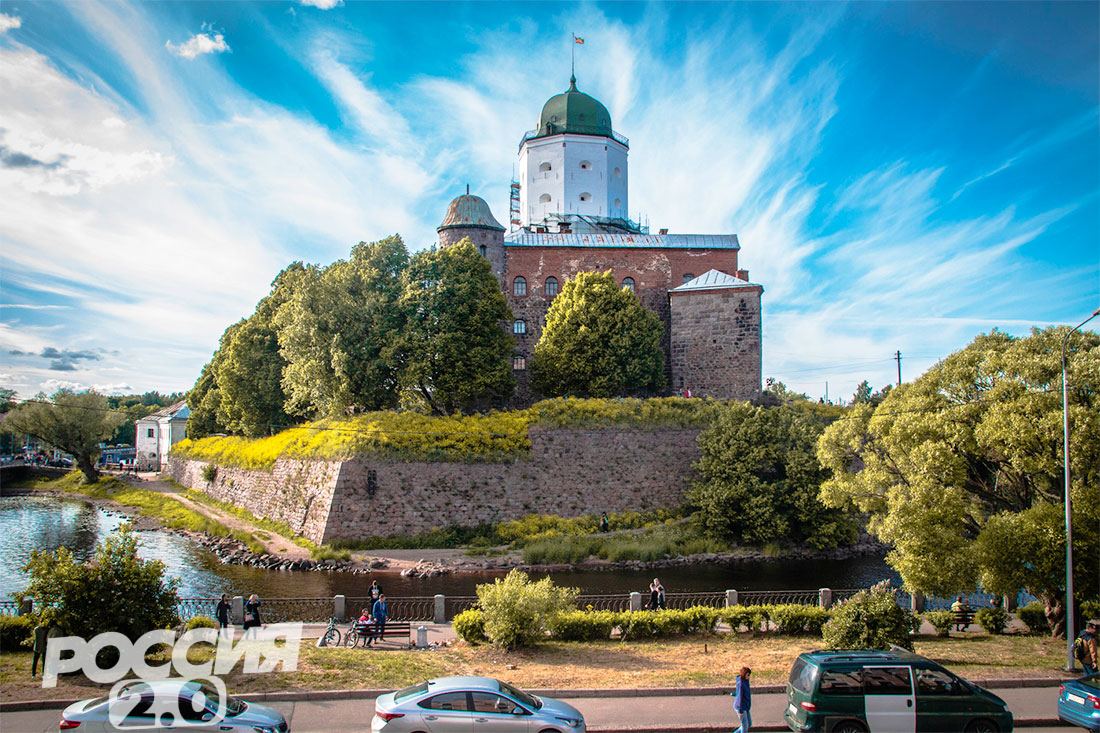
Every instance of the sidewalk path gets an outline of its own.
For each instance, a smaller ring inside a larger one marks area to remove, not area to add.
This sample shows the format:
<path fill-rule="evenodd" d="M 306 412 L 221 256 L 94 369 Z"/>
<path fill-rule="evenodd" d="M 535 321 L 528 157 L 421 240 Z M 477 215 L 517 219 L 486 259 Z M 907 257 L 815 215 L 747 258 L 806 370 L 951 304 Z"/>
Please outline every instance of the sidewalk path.
<path fill-rule="evenodd" d="M 652 697 L 617 697 L 610 690 L 607 697 L 565 699 L 582 711 L 592 731 L 628 731 L 632 729 L 647 729 L 674 732 L 730 731 L 734 726 L 729 697 L 725 695 Z M 339 700 L 271 703 L 287 716 L 293 733 L 326 733 L 336 730 L 362 730 L 373 714 L 373 699 Z M 994 689 L 1008 704 L 1016 719 L 1056 719 L 1057 685 L 1038 688 Z M 1 714 L 0 727 L 7 733 L 34 733 L 57 730 L 59 711 L 53 710 Z M 786 699 L 782 693 L 754 695 L 754 730 L 786 730 L 781 721 Z M 1070 728 L 1048 726 L 1029 731 L 1066 731 Z"/>

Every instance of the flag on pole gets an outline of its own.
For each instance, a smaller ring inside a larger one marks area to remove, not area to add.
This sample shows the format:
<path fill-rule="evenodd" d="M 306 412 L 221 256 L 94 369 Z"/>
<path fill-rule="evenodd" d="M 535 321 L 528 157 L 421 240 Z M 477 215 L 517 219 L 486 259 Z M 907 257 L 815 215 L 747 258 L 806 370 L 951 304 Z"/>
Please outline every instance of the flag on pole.
<path fill-rule="evenodd" d="M 574 35 L 574 40 L 576 44 L 580 45 L 584 45 L 585 41 L 583 37 L 578 37 Z"/>

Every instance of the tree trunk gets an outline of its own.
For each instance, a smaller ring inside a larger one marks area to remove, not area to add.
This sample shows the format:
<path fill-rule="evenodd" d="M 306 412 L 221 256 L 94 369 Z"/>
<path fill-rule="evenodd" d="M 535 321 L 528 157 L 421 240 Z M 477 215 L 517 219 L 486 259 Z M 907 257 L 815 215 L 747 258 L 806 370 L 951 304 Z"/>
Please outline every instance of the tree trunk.
<path fill-rule="evenodd" d="M 1059 638 L 1064 638 L 1066 631 L 1066 619 L 1064 601 L 1063 597 L 1056 595 L 1050 596 L 1044 595 L 1042 598 L 1045 608 L 1045 615 L 1051 630 L 1052 637 Z"/>
<path fill-rule="evenodd" d="M 76 458 L 78 468 L 83 474 L 85 479 L 85 483 L 92 484 L 98 481 L 99 475 L 94 463 L 89 455 L 77 455 Z"/>

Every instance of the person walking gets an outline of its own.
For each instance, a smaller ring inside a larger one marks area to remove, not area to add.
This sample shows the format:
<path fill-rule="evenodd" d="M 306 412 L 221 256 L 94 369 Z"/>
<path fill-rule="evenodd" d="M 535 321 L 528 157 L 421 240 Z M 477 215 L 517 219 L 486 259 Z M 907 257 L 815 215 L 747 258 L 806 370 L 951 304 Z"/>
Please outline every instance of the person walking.
<path fill-rule="evenodd" d="M 386 602 L 386 597 L 384 593 L 380 593 L 372 608 L 371 614 L 374 619 L 375 625 L 375 638 L 380 641 L 384 640 L 384 633 L 386 621 L 388 614 L 388 606 Z"/>
<path fill-rule="evenodd" d="M 223 632 L 228 628 L 229 624 L 230 603 L 227 594 L 223 593 L 216 607 L 216 617 L 219 624 L 219 630 Z"/>
<path fill-rule="evenodd" d="M 1098 653 L 1098 626 L 1096 621 L 1089 621 L 1074 643 L 1074 656 L 1081 664 L 1086 675 L 1096 674 L 1098 670 L 1098 661 L 1100 657 Z"/>
<path fill-rule="evenodd" d="M 649 587 L 650 599 L 648 606 L 649 610 L 657 610 L 659 598 L 663 590 L 663 589 L 658 578 L 654 578 Z"/>
<path fill-rule="evenodd" d="M 662 610 L 666 608 L 666 598 L 665 589 L 662 584 L 658 583 L 657 607 Z"/>
<path fill-rule="evenodd" d="M 251 629 L 263 626 L 260 608 L 261 602 L 256 594 L 252 594 L 244 605 L 244 621 L 243 626 L 246 638 L 249 634 Z M 255 636 L 255 632 L 251 635 Z"/>
<path fill-rule="evenodd" d="M 60 631 L 51 621 L 43 620 L 33 629 L 32 648 L 33 653 L 32 666 L 32 677 L 38 676 L 38 669 L 39 661 L 42 660 L 43 672 L 45 671 L 45 660 L 47 647 L 49 639 L 60 635 Z"/>
<path fill-rule="evenodd" d="M 741 668 L 740 674 L 735 677 L 735 690 L 730 693 L 733 697 L 733 707 L 739 718 L 739 726 L 733 733 L 749 733 L 751 728 L 751 687 L 750 683 L 751 669 L 746 666 Z"/>
<path fill-rule="evenodd" d="M 605 533 L 609 531 L 609 518 L 607 512 L 602 512 L 599 523 L 599 532 Z"/>

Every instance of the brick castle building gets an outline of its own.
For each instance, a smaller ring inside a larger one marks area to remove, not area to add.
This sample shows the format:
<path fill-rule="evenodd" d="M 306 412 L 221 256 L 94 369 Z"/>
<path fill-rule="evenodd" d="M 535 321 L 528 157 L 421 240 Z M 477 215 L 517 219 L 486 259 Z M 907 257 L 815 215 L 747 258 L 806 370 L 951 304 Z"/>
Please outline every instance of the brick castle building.
<path fill-rule="evenodd" d="M 753 399 L 761 391 L 761 285 L 748 282 L 748 272 L 738 267 L 739 240 L 735 234 L 671 234 L 665 228 L 654 234 L 628 217 L 628 139 L 613 130 L 609 113 L 598 100 L 578 90 L 572 77 L 567 91 L 550 98 L 543 107 L 537 128 L 524 134 L 518 150 L 518 181 L 512 182 L 510 232 L 499 223 L 484 200 L 468 192 L 452 201 L 438 231 L 441 248 L 468 237 L 488 260 L 500 280 L 515 319 L 512 329 L 515 340 L 513 367 L 517 381 L 517 401 L 524 403 L 536 398 L 528 384 L 528 368 L 550 304 L 566 280 L 581 271 L 608 271 L 665 322 L 664 348 L 671 392 L 722 398 Z"/>

